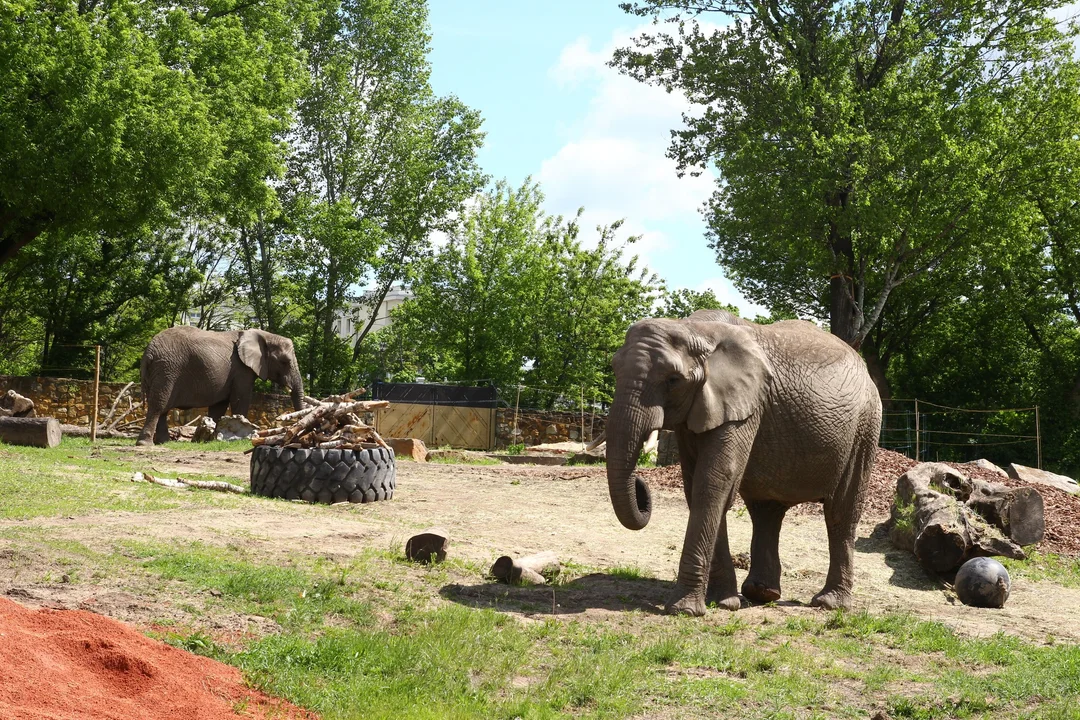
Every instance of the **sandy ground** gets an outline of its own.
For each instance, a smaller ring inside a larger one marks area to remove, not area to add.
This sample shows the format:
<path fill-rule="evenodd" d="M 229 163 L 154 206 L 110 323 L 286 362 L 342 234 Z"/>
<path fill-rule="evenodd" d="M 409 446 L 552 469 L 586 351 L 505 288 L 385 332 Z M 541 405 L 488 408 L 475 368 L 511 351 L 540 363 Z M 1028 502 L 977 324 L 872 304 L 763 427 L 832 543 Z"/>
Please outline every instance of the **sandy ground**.
<path fill-rule="evenodd" d="M 518 555 L 553 549 L 565 560 L 598 570 L 557 591 L 554 601 L 550 588 L 513 590 L 519 613 L 528 616 L 530 604 L 564 615 L 587 619 L 634 609 L 658 613 L 675 576 L 688 512 L 680 490 L 655 490 L 651 525 L 639 532 L 628 531 L 617 522 L 609 503 L 603 469 L 582 467 L 470 466 L 403 462 L 398 463 L 398 487 L 393 501 L 363 505 L 317 506 L 256 498 L 245 499 L 243 509 L 210 508 L 145 514 L 111 513 L 20 522 L 0 521 L 0 527 L 42 527 L 52 537 L 75 540 L 91 547 L 123 538 L 224 544 L 234 542 L 256 547 L 268 557 L 302 552 L 342 561 L 369 548 L 400 548 L 411 534 L 435 525 L 450 531 L 452 555 L 488 564 L 499 554 Z M 873 612 L 899 611 L 947 623 L 966 634 L 983 636 L 1002 631 L 1045 643 L 1050 637 L 1080 642 L 1080 590 L 1014 578 L 1012 596 L 1003 610 L 965 608 L 939 583 L 926 575 L 910 555 L 892 548 L 878 526 L 884 518 L 864 518 L 857 543 L 855 609 Z M 0 538 L 0 591 L 24 604 L 81 607 L 131 621 L 169 615 L 152 597 L 98 585 L 33 582 L 36 558 L 19 556 Z M 738 612 L 747 620 L 819 612 L 804 605 L 822 585 L 827 567 L 826 534 L 821 516 L 793 514 L 786 520 L 781 538 L 783 600 L 774 607 L 747 608 Z M 247 456 L 192 452 L 174 447 L 119 451 L 125 455 L 143 453 L 149 469 L 173 477 L 187 473 L 209 473 L 247 480 Z M 439 592 L 447 600 L 478 606 L 496 605 L 507 597 L 506 586 L 452 584 Z M 748 552 L 752 525 L 745 513 L 733 511 L 728 521 L 732 553 Z M 620 580 L 603 572 L 619 566 L 645 569 L 652 580 Z M 263 617 L 238 618 L 252 632 L 272 630 Z M 710 616 L 726 622 L 726 612 L 712 609 Z"/>

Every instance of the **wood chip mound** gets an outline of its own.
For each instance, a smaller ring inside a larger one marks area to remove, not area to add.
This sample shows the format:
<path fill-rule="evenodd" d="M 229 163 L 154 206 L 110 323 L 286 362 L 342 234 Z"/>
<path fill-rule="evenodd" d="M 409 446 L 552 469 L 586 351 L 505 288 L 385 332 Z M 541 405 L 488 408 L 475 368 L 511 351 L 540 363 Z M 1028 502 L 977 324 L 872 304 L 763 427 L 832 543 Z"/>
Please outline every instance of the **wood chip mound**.
<path fill-rule="evenodd" d="M 390 448 L 373 427 L 363 422 L 358 414 L 389 406 L 389 401 L 355 401 L 353 397 L 364 392 L 363 387 L 343 395 L 332 395 L 322 400 L 304 397 L 308 407 L 276 417 L 279 423 L 292 423 L 258 431 L 252 439 L 253 446 L 263 445 L 290 448 L 350 449 Z"/>
<path fill-rule="evenodd" d="M 1044 499 L 1045 537 L 1037 546 L 1038 551 L 1080 558 L 1080 498 L 1057 488 L 1040 485 L 1035 487 Z M 863 521 L 888 518 L 895 491 L 897 479 L 918 463 L 914 460 L 894 451 L 879 448 L 868 485 Z M 640 470 L 641 475 L 654 487 L 682 491 L 682 478 L 680 466 L 676 465 Z M 964 473 L 967 477 L 1012 487 L 1033 487 L 1025 483 L 1006 477 L 971 463 L 944 463 Z M 808 503 L 794 507 L 790 512 L 796 514 L 822 514 L 821 503 Z M 734 504 L 741 505 L 741 499 L 737 497 Z"/>

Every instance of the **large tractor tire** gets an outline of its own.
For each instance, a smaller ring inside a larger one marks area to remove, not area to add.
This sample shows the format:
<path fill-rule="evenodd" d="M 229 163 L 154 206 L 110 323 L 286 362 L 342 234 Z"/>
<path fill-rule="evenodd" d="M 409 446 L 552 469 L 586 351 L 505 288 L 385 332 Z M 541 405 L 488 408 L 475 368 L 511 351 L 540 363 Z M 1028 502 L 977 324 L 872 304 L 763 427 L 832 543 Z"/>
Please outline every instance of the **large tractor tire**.
<path fill-rule="evenodd" d="M 365 503 L 392 499 L 395 486 L 396 469 L 393 452 L 382 448 L 363 450 L 284 448 L 263 445 L 255 448 L 252 454 L 250 469 L 250 487 L 252 493 L 265 496 L 329 504 L 341 502 Z"/>

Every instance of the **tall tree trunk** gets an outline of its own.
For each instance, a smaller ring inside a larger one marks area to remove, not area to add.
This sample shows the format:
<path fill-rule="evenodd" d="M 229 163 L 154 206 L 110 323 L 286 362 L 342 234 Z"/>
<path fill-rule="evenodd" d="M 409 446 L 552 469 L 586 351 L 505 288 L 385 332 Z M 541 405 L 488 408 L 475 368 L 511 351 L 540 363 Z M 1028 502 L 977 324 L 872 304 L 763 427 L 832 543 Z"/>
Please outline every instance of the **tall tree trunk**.
<path fill-rule="evenodd" d="M 891 386 L 887 377 L 888 358 L 881 356 L 873 335 L 868 335 L 860 347 L 869 373 L 878 391 L 883 407 L 887 407 L 892 399 Z"/>

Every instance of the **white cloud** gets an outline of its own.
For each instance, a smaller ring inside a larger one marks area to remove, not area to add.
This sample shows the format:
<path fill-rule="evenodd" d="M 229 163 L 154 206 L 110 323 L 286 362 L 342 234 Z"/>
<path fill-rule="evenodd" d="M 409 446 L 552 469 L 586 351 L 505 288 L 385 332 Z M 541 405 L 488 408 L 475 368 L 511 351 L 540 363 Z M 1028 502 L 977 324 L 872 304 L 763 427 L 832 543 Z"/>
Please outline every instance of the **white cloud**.
<path fill-rule="evenodd" d="M 682 125 L 682 113 L 690 107 L 683 96 L 627 78 L 606 65 L 616 47 L 626 45 L 637 31 L 619 30 L 602 47 L 596 47 L 590 38 L 582 37 L 565 47 L 548 74 L 561 89 L 592 90 L 584 117 L 567 131 L 567 141 L 556 153 L 543 162 L 537 176 L 546 197 L 545 206 L 550 212 L 571 215 L 583 205 L 589 217 L 605 224 L 624 217 L 626 234 L 640 234 L 644 237 L 633 248 L 651 266 L 659 251 L 678 251 L 678 245 L 658 225 L 683 222 L 703 229 L 699 211 L 714 189 L 712 176 L 678 178 L 675 162 L 666 156 L 671 130 Z M 583 223 L 583 237 L 589 242 L 595 222 Z M 680 241 L 705 243 L 703 239 L 680 237 Z"/>

